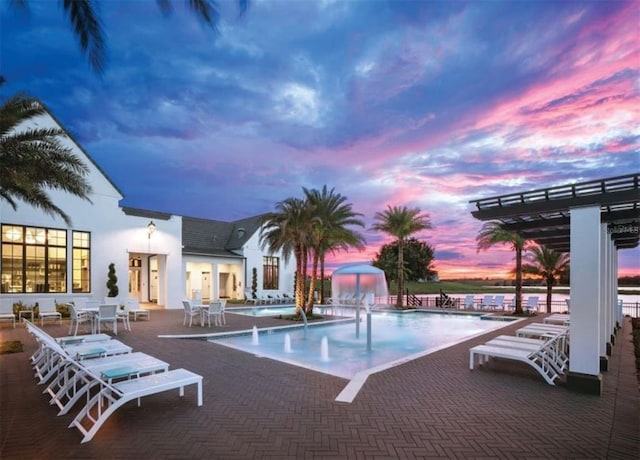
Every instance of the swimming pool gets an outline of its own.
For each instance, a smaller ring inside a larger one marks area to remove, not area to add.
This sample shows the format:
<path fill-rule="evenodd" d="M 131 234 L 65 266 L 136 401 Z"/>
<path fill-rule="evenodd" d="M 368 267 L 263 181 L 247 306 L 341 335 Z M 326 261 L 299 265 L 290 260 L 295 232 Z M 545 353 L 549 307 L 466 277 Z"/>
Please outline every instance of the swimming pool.
<path fill-rule="evenodd" d="M 216 343 L 260 356 L 348 379 L 360 372 L 381 366 L 391 366 L 455 344 L 459 342 L 509 325 L 511 321 L 498 321 L 482 319 L 479 315 L 433 313 L 417 311 L 413 312 L 377 312 L 372 314 L 372 350 L 367 351 L 367 337 L 366 314 L 362 315 L 359 337 L 356 337 L 355 321 L 329 325 L 309 325 L 305 333 L 304 327 L 287 328 L 283 330 L 269 329 L 248 334 L 235 335 L 212 339 Z M 326 336 L 326 345 L 321 344 Z"/>

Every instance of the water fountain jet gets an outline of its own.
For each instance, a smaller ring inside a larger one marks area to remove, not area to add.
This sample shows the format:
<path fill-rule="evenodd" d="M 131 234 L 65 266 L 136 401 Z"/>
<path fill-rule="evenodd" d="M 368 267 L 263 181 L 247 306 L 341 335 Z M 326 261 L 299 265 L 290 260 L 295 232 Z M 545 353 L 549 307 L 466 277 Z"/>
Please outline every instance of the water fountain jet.
<path fill-rule="evenodd" d="M 254 325 L 253 327 L 252 334 L 252 345 L 259 345 L 259 339 L 257 326 Z"/>
<path fill-rule="evenodd" d="M 329 361 L 329 357 L 328 340 L 326 336 L 323 336 L 322 340 L 321 341 L 321 360 L 324 361 Z"/>
<path fill-rule="evenodd" d="M 292 352 L 291 345 L 291 341 L 290 336 L 288 333 L 285 335 L 284 342 L 284 352 L 286 353 L 290 353 Z"/>

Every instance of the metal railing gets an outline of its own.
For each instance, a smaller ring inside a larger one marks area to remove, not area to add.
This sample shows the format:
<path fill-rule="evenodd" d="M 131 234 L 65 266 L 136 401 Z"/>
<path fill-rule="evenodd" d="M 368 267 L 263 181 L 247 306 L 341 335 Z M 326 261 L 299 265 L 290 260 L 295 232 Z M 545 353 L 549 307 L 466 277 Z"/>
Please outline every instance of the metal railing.
<path fill-rule="evenodd" d="M 408 293 L 405 297 L 405 305 L 410 307 L 429 308 L 441 308 L 440 296 L 436 295 L 432 296 L 419 296 Z M 622 312 L 623 316 L 627 316 L 635 318 L 640 318 L 640 302 L 627 302 L 622 304 Z M 556 300 L 551 302 L 551 313 L 561 313 L 567 311 L 567 306 L 565 300 Z M 376 299 L 376 303 L 381 304 L 395 305 L 397 296 L 391 295 L 385 299 L 380 298 Z M 453 308 L 458 308 L 460 309 L 464 307 L 464 297 L 450 297 L 454 303 Z M 546 301 L 542 300 L 538 305 L 539 312 L 546 312 Z M 480 304 L 481 298 L 474 301 L 474 309 L 480 309 Z M 511 309 L 510 304 L 505 302 L 505 309 Z"/>

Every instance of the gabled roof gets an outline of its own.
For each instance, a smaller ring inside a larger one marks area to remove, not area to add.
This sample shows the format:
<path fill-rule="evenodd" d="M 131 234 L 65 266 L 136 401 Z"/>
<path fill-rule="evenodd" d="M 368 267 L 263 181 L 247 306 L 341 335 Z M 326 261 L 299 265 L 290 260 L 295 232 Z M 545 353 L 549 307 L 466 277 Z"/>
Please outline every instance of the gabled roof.
<path fill-rule="evenodd" d="M 74 137 L 66 128 L 55 116 L 52 112 L 43 102 L 38 99 L 35 100 L 43 107 L 46 112 L 55 122 L 65 134 L 86 157 L 104 177 L 115 190 L 124 198 L 124 194 L 102 169 L 99 165 L 91 156 L 80 144 Z"/>
<path fill-rule="evenodd" d="M 182 232 L 183 254 L 193 254 L 232 257 L 242 257 L 238 252 L 248 240 L 260 227 L 261 216 L 256 216 L 230 222 L 190 217 L 182 217 Z"/>

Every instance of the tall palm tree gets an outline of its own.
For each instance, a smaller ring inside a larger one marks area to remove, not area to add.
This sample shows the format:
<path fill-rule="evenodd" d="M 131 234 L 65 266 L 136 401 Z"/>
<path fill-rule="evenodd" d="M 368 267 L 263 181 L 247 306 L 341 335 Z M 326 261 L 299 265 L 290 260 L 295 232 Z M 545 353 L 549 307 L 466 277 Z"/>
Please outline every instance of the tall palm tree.
<path fill-rule="evenodd" d="M 370 229 L 384 232 L 396 238 L 398 246 L 398 264 L 397 268 L 398 274 L 397 297 L 396 308 L 403 308 L 404 274 L 404 263 L 403 256 L 404 244 L 407 238 L 413 234 L 419 231 L 432 228 L 428 214 L 423 214 L 419 208 L 411 208 L 396 206 L 392 207 L 389 205 L 386 211 L 376 213 L 374 218 L 377 222 Z"/>
<path fill-rule="evenodd" d="M 364 248 L 364 237 L 348 227 L 355 226 L 364 227 L 364 223 L 358 218 L 363 214 L 354 212 L 350 203 L 346 203 L 347 198 L 339 193 L 336 193 L 333 187 L 330 191 L 325 184 L 321 190 L 303 188 L 306 200 L 313 211 L 316 218 L 312 229 L 311 250 L 312 260 L 311 279 L 307 302 L 307 312 L 312 312 L 314 296 L 314 291 L 318 265 L 321 264 L 321 279 L 324 280 L 324 264 L 326 253 L 336 249 L 346 249 L 351 246 L 360 249 Z M 324 302 L 323 284 L 321 288 L 320 303 Z"/>
<path fill-rule="evenodd" d="M 60 128 L 41 128 L 36 126 L 24 129 L 19 126 L 46 113 L 46 109 L 35 99 L 18 93 L 0 106 L 0 188 L 0 197 L 16 209 L 18 200 L 40 209 L 51 216 L 57 215 L 63 218 L 67 225 L 71 226 L 71 220 L 67 214 L 54 203 L 48 192 L 52 190 L 61 190 L 88 201 L 92 190 L 86 178 L 89 172 L 88 167 L 67 147 L 63 146 L 59 139 L 67 134 Z"/>
<path fill-rule="evenodd" d="M 96 0 L 60 0 L 65 14 L 69 19 L 74 35 L 77 37 L 82 54 L 87 54 L 90 66 L 96 73 L 103 74 L 106 63 L 106 41 L 98 6 L 100 2 Z M 217 32 L 217 26 L 219 19 L 219 14 L 216 2 L 212 0 L 186 0 L 188 7 L 206 24 L 210 26 Z M 163 13 L 170 14 L 173 8 L 171 0 L 155 0 Z M 9 0 L 14 6 L 24 9 L 28 8 L 28 0 Z M 249 0 L 237 0 L 241 16 L 249 7 Z"/>
<path fill-rule="evenodd" d="M 274 253 L 281 252 L 284 262 L 288 262 L 292 254 L 296 259 L 295 298 L 296 314 L 299 314 L 304 305 L 307 257 L 308 253 L 311 230 L 314 220 L 312 211 L 306 201 L 296 198 L 288 198 L 276 204 L 276 211 L 264 215 L 261 221 L 260 242 L 262 248 L 268 248 L 269 252 Z"/>
<path fill-rule="evenodd" d="M 496 221 L 489 221 L 484 223 L 479 233 L 476 237 L 477 245 L 477 251 L 486 250 L 497 244 L 509 244 L 516 254 L 515 281 L 515 295 L 516 299 L 515 314 L 522 314 L 522 265 L 523 251 L 526 245 L 526 240 L 515 232 L 503 229 L 500 223 Z"/>
<path fill-rule="evenodd" d="M 563 276 L 569 266 L 570 262 L 569 254 L 555 251 L 544 246 L 533 246 L 527 249 L 527 252 L 524 257 L 526 261 L 522 267 L 523 273 L 535 275 L 541 277 L 545 282 L 547 290 L 546 294 L 547 308 L 547 313 L 551 313 L 552 289 L 557 280 Z"/>

